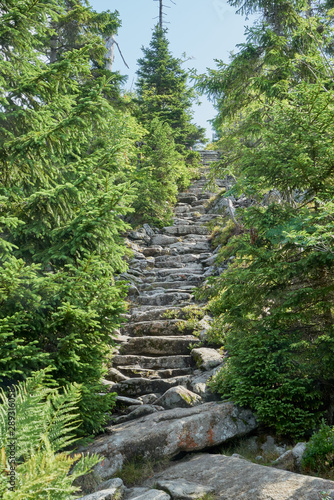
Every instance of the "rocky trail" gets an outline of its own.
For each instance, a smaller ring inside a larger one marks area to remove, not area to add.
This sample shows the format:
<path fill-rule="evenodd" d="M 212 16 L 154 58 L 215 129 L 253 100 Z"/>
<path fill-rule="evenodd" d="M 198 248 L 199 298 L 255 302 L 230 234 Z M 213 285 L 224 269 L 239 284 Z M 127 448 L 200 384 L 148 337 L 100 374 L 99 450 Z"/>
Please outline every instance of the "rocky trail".
<path fill-rule="evenodd" d="M 131 403 L 129 417 L 121 416 L 116 419 L 116 423 L 132 417 L 134 410 L 136 417 L 145 413 L 180 407 L 189 407 L 214 398 L 206 389 L 206 381 L 223 361 L 221 354 L 215 349 L 195 348 L 201 342 L 198 336 L 193 335 L 194 328 L 189 327 L 186 318 L 185 306 L 190 315 L 192 308 L 195 304 L 193 290 L 216 271 L 214 265 L 215 256 L 209 242 L 209 229 L 204 225 L 219 216 L 207 209 L 208 201 L 214 194 L 204 189 L 206 180 L 204 176 L 194 182 L 187 192 L 179 194 L 172 226 L 166 227 L 160 232 L 155 231 L 146 223 L 141 231 L 131 231 L 127 243 L 134 253 L 129 270 L 123 277 L 131 281 L 129 296 L 131 303 L 127 322 L 119 333 L 117 340 L 121 347 L 118 353 L 113 359 L 113 366 L 108 375 L 110 388 L 120 396 L 119 401 Z M 198 322 L 204 333 L 209 327 L 210 317 L 206 316 Z M 123 397 L 136 398 L 136 401 L 128 401 Z M 139 405 L 143 408 L 132 408 Z"/>
<path fill-rule="evenodd" d="M 117 393 L 117 411 L 104 434 L 96 438 L 93 444 L 83 450 L 102 455 L 104 459 L 94 470 L 99 483 L 93 493 L 81 498 L 87 500 L 189 500 L 193 499 L 302 500 L 334 499 L 334 482 L 300 475 L 251 463 L 239 457 L 226 457 L 209 453 L 197 454 L 202 450 L 206 451 L 233 438 L 244 436 L 257 430 L 256 418 L 250 411 L 219 400 L 207 387 L 208 380 L 225 363 L 222 354 L 211 346 L 205 344 L 205 333 L 210 327 L 211 318 L 207 315 L 196 321 L 196 336 L 194 324 L 186 320 L 198 309 L 194 296 L 194 289 L 210 276 L 224 271 L 215 265 L 215 251 L 210 245 L 208 223 L 218 217 L 215 203 L 209 203 L 214 195 L 206 189 L 206 174 L 209 162 L 216 160 L 215 152 L 203 152 L 202 156 L 204 165 L 201 178 L 193 182 L 187 191 L 179 194 L 172 226 L 158 230 L 146 224 L 140 230 L 129 232 L 127 243 L 134 253 L 128 271 L 122 277 L 131 283 L 129 290 L 129 312 L 124 325 L 117 334 L 118 351 L 113 358 L 111 367 L 105 381 L 106 390 Z M 135 459 L 174 459 L 186 453 L 190 454 L 149 480 L 139 488 L 125 488 L 120 478 L 111 479 L 124 464 Z M 298 451 L 289 452 L 293 460 L 300 459 Z M 235 208 L 246 201 L 234 200 Z M 217 186 L 224 187 L 224 181 L 217 181 Z"/>

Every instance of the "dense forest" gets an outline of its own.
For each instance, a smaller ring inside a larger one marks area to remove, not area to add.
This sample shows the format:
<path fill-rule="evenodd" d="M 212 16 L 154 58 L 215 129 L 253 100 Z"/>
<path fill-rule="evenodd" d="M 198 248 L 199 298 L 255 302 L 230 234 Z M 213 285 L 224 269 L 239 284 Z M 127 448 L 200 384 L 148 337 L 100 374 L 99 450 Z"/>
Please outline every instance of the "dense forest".
<path fill-rule="evenodd" d="M 249 202 L 247 207 L 236 211 L 232 220 L 224 213 L 214 229 L 216 243 L 220 246 L 218 260 L 230 263 L 226 272 L 211 278 L 198 293 L 214 317 L 210 340 L 229 354 L 226 365 L 211 382 L 212 389 L 236 403 L 254 410 L 261 423 L 292 439 L 308 437 L 320 426 L 333 447 L 334 397 L 333 265 L 334 195 L 333 6 L 331 0 L 314 3 L 307 1 L 229 0 L 230 4 L 246 14 L 256 12 L 260 15 L 254 26 L 247 29 L 247 39 L 228 63 L 217 60 L 217 67 L 202 75 L 192 74 L 193 86 L 181 60 L 171 54 L 166 30 L 157 24 L 139 62 L 135 92 L 124 92 L 124 76 L 106 69 L 106 38 L 116 34 L 122 22 L 117 11 L 97 13 L 83 0 L 5 0 L 0 2 L 1 99 L 0 122 L 0 375 L 1 396 L 0 425 L 1 458 L 0 497 L 6 499 L 69 498 L 76 490 L 72 482 L 98 462 L 98 457 L 76 459 L 64 451 L 78 438 L 95 435 L 103 429 L 115 403 L 114 393 L 102 394 L 101 380 L 112 355 L 114 330 L 121 325 L 126 308 L 127 281 L 120 279 L 131 253 L 124 243 L 125 232 L 146 222 L 159 228 L 169 223 L 178 191 L 186 189 L 197 174 L 199 160 L 195 145 L 205 143 L 204 130 L 193 123 L 192 105 L 200 91 L 215 102 L 217 115 L 213 122 L 218 140 L 208 147 L 219 151 L 221 159 L 212 166 L 212 179 L 230 176 L 233 186 L 221 195 L 231 200 L 243 194 Z M 8 490 L 9 461 L 9 422 L 7 417 L 15 384 L 19 464 L 16 470 L 17 491 Z M 52 484 L 53 496 L 45 497 L 45 483 Z"/>
<path fill-rule="evenodd" d="M 265 423 L 276 428 L 279 433 L 303 436 L 312 430 L 322 416 L 331 424 L 334 416 L 333 383 L 334 341 L 333 332 L 333 107 L 333 13 L 330 2 L 311 5 L 307 2 L 237 2 L 233 5 L 247 12 L 259 11 L 261 15 L 254 27 L 249 29 L 246 41 L 228 65 L 220 61 L 217 68 L 199 77 L 199 86 L 216 100 L 218 113 L 215 122 L 219 139 L 216 146 L 222 151 L 222 157 L 214 172 L 216 176 L 231 175 L 236 180 L 227 197 L 244 193 L 250 200 L 249 206 L 237 215 L 234 222 L 222 237 L 227 243 L 221 250 L 220 259 L 232 259 L 228 271 L 212 281 L 206 293 L 210 300 L 210 308 L 216 316 L 215 335 L 229 353 L 229 361 L 214 382 L 215 389 L 242 405 L 249 405 Z"/>

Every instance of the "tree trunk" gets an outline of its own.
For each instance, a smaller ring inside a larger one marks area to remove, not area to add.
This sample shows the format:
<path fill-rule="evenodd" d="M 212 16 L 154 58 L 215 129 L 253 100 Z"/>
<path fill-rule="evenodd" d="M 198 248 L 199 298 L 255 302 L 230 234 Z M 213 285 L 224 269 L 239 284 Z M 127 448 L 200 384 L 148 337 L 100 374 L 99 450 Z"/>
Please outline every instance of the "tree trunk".
<path fill-rule="evenodd" d="M 105 66 L 107 70 L 112 71 L 112 67 L 114 60 L 115 39 L 115 38 L 114 34 L 110 36 L 106 38 L 105 39 L 105 45 L 107 49 L 107 53 L 105 55 L 105 59 L 106 61 Z"/>
<path fill-rule="evenodd" d="M 163 27 L 163 0 L 159 0 L 159 25 L 162 30 Z"/>

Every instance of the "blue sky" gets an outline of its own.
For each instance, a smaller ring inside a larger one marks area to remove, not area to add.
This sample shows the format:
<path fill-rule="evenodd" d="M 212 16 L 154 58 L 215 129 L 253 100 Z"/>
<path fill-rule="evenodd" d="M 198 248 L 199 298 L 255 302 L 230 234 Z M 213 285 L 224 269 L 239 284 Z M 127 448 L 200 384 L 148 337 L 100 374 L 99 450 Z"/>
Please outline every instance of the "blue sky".
<path fill-rule="evenodd" d="M 235 45 L 244 41 L 245 26 L 253 24 L 253 17 L 247 20 L 242 16 L 235 13 L 235 9 L 231 7 L 223 0 L 174 0 L 175 5 L 169 0 L 164 0 L 164 4 L 169 7 L 164 9 L 166 15 L 164 19 L 170 23 L 165 25 L 168 29 L 169 46 L 173 56 L 182 58 L 182 54 L 186 53 L 187 57 L 191 59 L 184 64 L 184 68 L 195 68 L 200 72 L 205 72 L 207 67 L 215 68 L 214 59 L 221 59 L 228 63 L 230 51 L 236 50 Z M 89 0 L 93 9 L 99 12 L 105 10 L 118 10 L 122 23 L 117 39 L 124 57 L 130 69 L 126 68 L 117 51 L 113 68 L 128 76 L 126 87 L 128 89 L 134 84 L 136 77 L 137 61 L 142 55 L 141 48 L 148 46 L 151 39 L 153 26 L 157 23 L 159 1 L 151 0 Z M 194 121 L 199 125 L 207 129 L 207 136 L 211 139 L 211 128 L 207 120 L 212 119 L 215 114 L 213 107 L 203 96 L 200 100 L 202 105 L 194 108 Z"/>

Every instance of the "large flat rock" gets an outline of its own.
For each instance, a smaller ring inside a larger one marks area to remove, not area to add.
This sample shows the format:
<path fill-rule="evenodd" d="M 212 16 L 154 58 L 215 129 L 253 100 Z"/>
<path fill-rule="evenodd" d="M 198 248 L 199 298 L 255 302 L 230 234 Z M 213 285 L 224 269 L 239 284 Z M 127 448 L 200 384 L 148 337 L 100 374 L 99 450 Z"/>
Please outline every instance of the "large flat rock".
<path fill-rule="evenodd" d="M 209 447 L 218 445 L 229 439 L 247 434 L 256 428 L 257 424 L 254 415 L 248 410 L 238 408 L 231 403 L 208 403 L 191 408 L 162 411 L 127 423 L 117 425 L 110 428 L 111 435 L 107 434 L 98 438 L 82 452 L 97 453 L 105 457 L 103 461 L 95 467 L 96 472 L 104 479 L 111 477 L 125 461 L 140 457 L 148 457 L 155 459 L 166 457 L 172 457 L 183 451 L 189 452 L 198 451 Z"/>
<path fill-rule="evenodd" d="M 216 500 L 230 500 L 234 499 L 243 500 L 319 500 L 325 498 L 334 498 L 334 482 L 314 477 L 301 475 L 269 467 L 254 464 L 243 459 L 209 454 L 199 454 L 190 459 L 180 461 L 171 467 L 146 481 L 146 485 L 159 485 L 164 481 L 174 481 L 178 484 L 189 481 L 213 488 Z"/>

